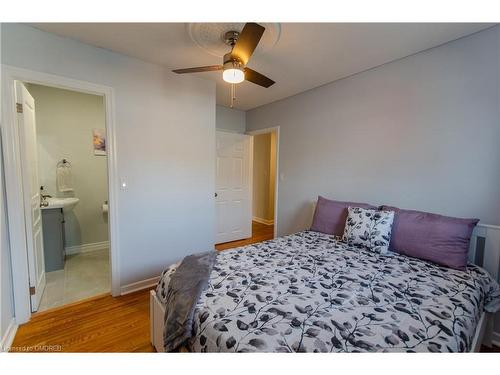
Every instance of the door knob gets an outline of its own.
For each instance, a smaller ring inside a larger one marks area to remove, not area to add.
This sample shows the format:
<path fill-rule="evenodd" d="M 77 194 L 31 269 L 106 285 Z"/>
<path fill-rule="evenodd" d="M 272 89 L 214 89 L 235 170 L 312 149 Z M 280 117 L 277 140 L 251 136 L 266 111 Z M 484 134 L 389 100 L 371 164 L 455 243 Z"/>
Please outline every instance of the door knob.
<path fill-rule="evenodd" d="M 218 194 L 216 192 L 215 195 L 216 199 L 218 196 Z"/>

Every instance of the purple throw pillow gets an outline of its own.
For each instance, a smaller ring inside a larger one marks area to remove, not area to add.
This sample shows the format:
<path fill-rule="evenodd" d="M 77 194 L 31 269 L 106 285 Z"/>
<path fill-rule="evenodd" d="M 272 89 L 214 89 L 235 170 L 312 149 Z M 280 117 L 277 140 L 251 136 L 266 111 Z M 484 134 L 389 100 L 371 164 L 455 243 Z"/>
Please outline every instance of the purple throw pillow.
<path fill-rule="evenodd" d="M 389 206 L 382 206 L 382 210 L 390 210 L 395 212 L 390 245 L 390 250 L 409 256 L 433 262 L 437 264 L 460 270 L 466 269 L 470 239 L 473 229 L 479 220 L 449 217 L 431 213 L 401 209 Z"/>
<path fill-rule="evenodd" d="M 363 203 L 349 202 L 345 202 L 330 200 L 319 196 L 316 206 L 312 225 L 310 230 L 320 232 L 332 235 L 341 236 L 343 235 L 346 221 L 348 214 L 348 207 L 359 207 L 367 209 L 377 209 L 377 207 Z"/>

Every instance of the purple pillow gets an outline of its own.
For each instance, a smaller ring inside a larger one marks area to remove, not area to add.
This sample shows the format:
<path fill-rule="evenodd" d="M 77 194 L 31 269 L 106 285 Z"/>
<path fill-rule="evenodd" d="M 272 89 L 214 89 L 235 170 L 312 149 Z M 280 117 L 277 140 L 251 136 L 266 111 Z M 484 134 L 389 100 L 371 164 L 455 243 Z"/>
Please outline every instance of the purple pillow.
<path fill-rule="evenodd" d="M 431 213 L 401 209 L 389 206 L 382 206 L 382 210 L 390 210 L 395 212 L 390 245 L 390 250 L 409 256 L 433 262 L 437 264 L 460 270 L 466 270 L 470 238 L 478 219 L 464 219 L 444 216 Z"/>
<path fill-rule="evenodd" d="M 345 202 L 330 200 L 319 196 L 316 206 L 312 225 L 310 230 L 320 232 L 332 235 L 343 236 L 345 225 L 348 214 L 348 207 L 359 207 L 367 209 L 377 209 L 377 207 L 363 203 Z"/>

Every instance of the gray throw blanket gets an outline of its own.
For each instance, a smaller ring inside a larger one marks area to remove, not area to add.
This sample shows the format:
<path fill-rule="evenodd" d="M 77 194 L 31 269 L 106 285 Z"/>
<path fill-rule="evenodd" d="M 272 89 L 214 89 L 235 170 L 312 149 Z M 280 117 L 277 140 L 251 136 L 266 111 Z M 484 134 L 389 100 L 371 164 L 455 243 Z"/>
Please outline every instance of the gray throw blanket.
<path fill-rule="evenodd" d="M 215 250 L 185 257 L 177 269 L 172 275 L 168 286 L 165 315 L 164 342 L 165 351 L 170 352 L 175 351 L 189 340 L 192 336 L 194 311 L 198 300 L 201 294 L 207 286 L 210 274 L 215 263 L 217 254 Z"/>

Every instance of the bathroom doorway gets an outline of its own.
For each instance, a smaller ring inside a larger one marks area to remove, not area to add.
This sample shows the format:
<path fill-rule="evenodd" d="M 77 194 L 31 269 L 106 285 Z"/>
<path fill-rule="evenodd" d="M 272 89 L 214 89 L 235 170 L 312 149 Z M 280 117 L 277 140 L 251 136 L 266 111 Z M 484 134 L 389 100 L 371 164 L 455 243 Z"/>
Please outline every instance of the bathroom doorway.
<path fill-rule="evenodd" d="M 24 142 L 18 120 L 25 115 L 19 111 L 25 109 L 20 106 L 17 88 L 19 84 L 33 84 L 98 96 L 103 99 L 105 110 L 106 152 L 108 182 L 108 198 L 109 264 L 109 276 L 111 280 L 111 295 L 116 296 L 120 295 L 119 250 L 119 220 L 117 202 L 119 191 L 119 182 L 116 155 L 116 139 L 114 101 L 115 93 L 111 87 L 16 67 L 3 66 L 2 95 L 3 108 L 2 115 L 3 132 L 2 137 L 3 166 L 5 175 L 5 189 L 9 239 L 11 249 L 12 281 L 16 323 L 20 325 L 29 321 L 33 310 L 37 310 L 43 296 L 40 292 L 43 288 L 36 289 L 37 285 L 46 285 L 44 263 L 36 262 L 34 248 L 42 248 L 38 244 L 43 243 L 41 236 L 34 236 L 33 223 L 38 218 L 33 214 L 42 213 L 39 204 L 32 209 L 25 204 L 25 193 L 30 186 L 26 165 Z M 41 185 L 32 191 L 39 195 Z M 37 303 L 33 303 L 33 297 L 39 297 Z M 28 105 L 25 111 L 29 111 Z M 38 260 L 44 257 L 38 256 Z M 38 307 L 32 309 L 32 305 Z"/>
<path fill-rule="evenodd" d="M 21 164 L 25 181 L 24 185 L 25 207 L 29 207 L 26 216 L 31 214 L 32 229 L 28 236 L 28 253 L 31 302 L 31 312 L 43 311 L 106 293 L 111 292 L 109 226 L 108 221 L 108 185 L 105 102 L 103 96 L 47 86 L 39 84 L 17 82 L 16 95 L 19 103 L 18 107 L 21 150 Z"/>
<path fill-rule="evenodd" d="M 106 152 L 108 179 L 108 216 L 110 260 L 111 294 L 115 296 L 121 295 L 120 274 L 119 218 L 118 201 L 120 186 L 116 148 L 115 112 L 114 108 L 115 96 L 113 88 L 103 85 L 27 69 L 8 66 L 2 66 L 2 103 L 4 110 L 2 114 L 2 146 L 3 166 L 5 178 L 5 196 L 8 231 L 11 253 L 13 297 L 15 306 L 15 316 L 17 324 L 23 324 L 30 320 L 32 313 L 32 305 L 33 295 L 37 295 L 36 284 L 40 281 L 47 282 L 42 278 L 36 279 L 37 274 L 42 274 L 42 267 L 35 273 L 33 259 L 33 236 L 29 236 L 28 231 L 32 227 L 33 215 L 25 209 L 25 191 L 29 185 L 29 177 L 23 172 L 22 158 L 25 153 L 19 127 L 19 119 L 24 115 L 19 113 L 17 87 L 19 83 L 29 83 L 95 95 L 102 97 L 105 104 Z M 39 187 L 33 190 L 39 194 Z M 40 211 L 40 206 L 36 205 Z"/>

